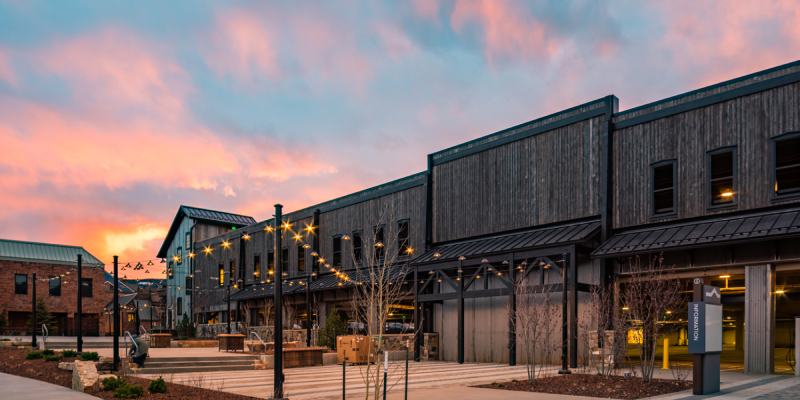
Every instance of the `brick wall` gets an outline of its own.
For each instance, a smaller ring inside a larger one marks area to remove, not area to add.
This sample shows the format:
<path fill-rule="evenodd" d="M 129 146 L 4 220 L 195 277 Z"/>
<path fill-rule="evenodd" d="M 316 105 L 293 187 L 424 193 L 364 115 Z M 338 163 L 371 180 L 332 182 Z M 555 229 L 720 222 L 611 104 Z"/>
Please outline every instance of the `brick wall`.
<path fill-rule="evenodd" d="M 58 330 L 57 335 L 68 334 L 75 329 L 72 319 L 75 315 L 77 310 L 77 271 L 70 271 L 74 266 L 56 264 L 0 260 L 0 312 L 17 316 L 16 320 L 20 321 L 21 313 L 25 313 L 26 324 L 32 308 L 32 298 L 33 284 L 32 273 L 36 273 L 38 278 L 47 278 L 51 276 L 59 276 L 63 274 L 60 296 L 49 296 L 49 281 L 37 281 L 37 298 L 43 298 L 48 306 L 50 311 L 55 317 Z M 83 304 L 83 323 L 84 329 L 91 329 L 100 333 L 105 332 L 105 319 L 102 315 L 103 309 L 113 298 L 113 293 L 104 283 L 105 279 L 103 268 L 85 267 L 82 270 L 82 278 L 92 278 L 92 297 L 83 297 Z M 28 276 L 28 286 L 27 295 L 15 294 L 15 274 L 23 274 Z M 98 320 L 99 327 L 95 328 L 94 319 Z"/>

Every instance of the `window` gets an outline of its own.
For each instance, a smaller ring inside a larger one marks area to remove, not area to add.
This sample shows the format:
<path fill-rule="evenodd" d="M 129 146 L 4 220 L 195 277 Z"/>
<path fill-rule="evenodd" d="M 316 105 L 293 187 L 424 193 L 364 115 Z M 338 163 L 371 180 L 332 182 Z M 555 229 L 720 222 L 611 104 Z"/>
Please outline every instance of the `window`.
<path fill-rule="evenodd" d="M 127 314 L 127 318 L 129 322 L 135 322 L 135 311 L 133 312 L 128 312 Z"/>
<path fill-rule="evenodd" d="M 28 291 L 28 279 L 27 275 L 19 274 L 15 274 L 15 294 L 23 295 L 27 295 Z"/>
<path fill-rule="evenodd" d="M 268 251 L 268 271 L 269 275 L 273 275 L 274 274 L 275 262 L 274 252 L 270 251 L 269 253 Z"/>
<path fill-rule="evenodd" d="M 376 259 L 384 259 L 385 250 L 385 246 L 386 244 L 384 238 L 384 231 L 383 226 L 377 226 L 375 229 L 375 244 L 374 242 L 375 248 L 375 253 L 374 255 Z"/>
<path fill-rule="evenodd" d="M 406 256 L 410 255 L 409 234 L 409 230 L 408 221 L 400 221 L 398 224 L 398 256 Z"/>
<path fill-rule="evenodd" d="M 190 250 L 190 254 L 192 252 L 191 237 L 191 232 L 186 232 L 185 237 L 185 248 L 189 250 Z"/>
<path fill-rule="evenodd" d="M 49 295 L 52 296 L 61 296 L 61 278 L 57 276 L 51 276 L 49 282 Z"/>
<path fill-rule="evenodd" d="M 775 184 L 774 197 L 789 197 L 800 196 L 800 131 L 795 133 L 785 134 L 773 139 L 774 178 Z"/>
<path fill-rule="evenodd" d="M 333 237 L 333 267 L 341 267 L 341 235 L 336 235 L 338 236 Z"/>
<path fill-rule="evenodd" d="M 182 265 L 182 247 L 178 247 L 177 250 L 176 255 L 176 259 L 177 265 Z"/>
<path fill-rule="evenodd" d="M 178 297 L 180 298 L 177 298 L 177 313 L 178 315 L 182 315 L 183 313 L 183 305 L 182 298 Z"/>
<path fill-rule="evenodd" d="M 224 274 L 225 276 L 224 269 L 224 263 L 219 263 L 219 285 L 220 287 L 224 286 L 224 280 L 225 282 Z"/>
<path fill-rule="evenodd" d="M 304 271 L 305 269 L 305 249 L 301 246 L 297 246 L 298 262 L 298 271 Z"/>
<path fill-rule="evenodd" d="M 282 272 L 285 274 L 288 273 L 289 269 L 289 249 L 287 248 L 283 248 L 281 253 L 282 257 L 281 264 L 282 268 Z"/>
<path fill-rule="evenodd" d="M 193 287 L 192 278 L 188 276 L 185 279 L 186 288 L 185 286 L 186 291 L 186 295 L 191 296 Z"/>
<path fill-rule="evenodd" d="M 168 266 L 168 277 L 170 280 L 173 276 L 173 265 L 174 267 L 173 261 L 169 261 Z"/>
<path fill-rule="evenodd" d="M 229 263 L 230 268 L 229 269 L 229 276 L 231 280 L 231 282 L 235 284 L 236 282 L 236 278 L 235 271 L 236 269 L 235 260 L 230 260 Z"/>
<path fill-rule="evenodd" d="M 90 298 L 93 297 L 92 294 L 92 278 L 81 278 L 81 296 L 86 298 Z"/>
<path fill-rule="evenodd" d="M 354 262 L 360 262 L 362 259 L 362 255 L 363 243 L 362 241 L 361 232 L 353 232 L 352 240 L 353 242 L 353 252 Z"/>
<path fill-rule="evenodd" d="M 652 213 L 652 218 L 668 216 L 675 214 L 676 192 L 675 187 L 676 175 L 675 160 L 670 160 L 657 163 L 651 166 L 651 175 L 652 191 L 651 195 Z"/>
<path fill-rule="evenodd" d="M 254 254 L 254 275 L 257 280 L 260 277 L 261 273 L 261 265 L 260 254 L 256 254 L 255 256 Z"/>
<path fill-rule="evenodd" d="M 709 180 L 707 184 L 708 190 L 709 208 L 717 208 L 727 206 L 734 205 L 736 201 L 736 149 L 731 147 L 712 151 L 707 154 L 707 168 Z"/>

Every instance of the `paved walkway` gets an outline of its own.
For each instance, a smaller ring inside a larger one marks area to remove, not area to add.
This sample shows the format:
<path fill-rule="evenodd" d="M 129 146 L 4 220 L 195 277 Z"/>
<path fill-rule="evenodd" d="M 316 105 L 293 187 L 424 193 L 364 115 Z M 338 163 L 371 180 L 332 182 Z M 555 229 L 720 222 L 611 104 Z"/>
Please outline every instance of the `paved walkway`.
<path fill-rule="evenodd" d="M 97 398 L 87 394 L 77 392 L 68 388 L 36 380 L 18 376 L 0 373 L 0 388 L 2 388 L 2 398 L 10 400 L 40 400 L 44 398 L 48 399 L 69 400 L 82 400 L 97 399 Z"/>

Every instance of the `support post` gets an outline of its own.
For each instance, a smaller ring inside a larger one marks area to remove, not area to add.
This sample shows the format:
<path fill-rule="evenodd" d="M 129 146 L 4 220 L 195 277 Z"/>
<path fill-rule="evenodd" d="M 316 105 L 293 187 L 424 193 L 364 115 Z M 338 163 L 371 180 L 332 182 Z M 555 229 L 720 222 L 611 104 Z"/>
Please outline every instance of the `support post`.
<path fill-rule="evenodd" d="M 231 311 L 230 298 L 231 294 L 230 293 L 230 282 L 228 282 L 228 284 L 226 288 L 227 298 L 227 334 L 231 334 Z"/>
<path fill-rule="evenodd" d="M 308 273 L 307 276 L 305 296 L 306 298 L 306 326 L 306 343 L 307 347 L 311 347 L 311 323 L 312 319 L 311 304 L 310 285 L 312 277 L 310 273 Z"/>
<path fill-rule="evenodd" d="M 82 293 L 83 289 L 82 274 L 82 255 L 78 253 L 77 258 L 77 319 L 77 351 L 79 354 L 82 353 L 82 346 L 83 342 L 82 337 Z"/>
<path fill-rule="evenodd" d="M 457 355 L 458 359 L 457 360 L 459 364 L 464 364 L 464 346 L 465 342 L 464 327 L 464 297 L 463 299 L 464 284 L 462 266 L 462 261 L 459 261 L 458 278 L 457 318 Z"/>
<path fill-rule="evenodd" d="M 275 204 L 275 245 L 274 249 L 275 259 L 274 274 L 275 278 L 274 291 L 274 306 L 275 311 L 274 326 L 274 399 L 283 399 L 283 370 L 282 345 L 283 341 L 282 328 L 282 306 L 281 302 L 282 298 L 282 232 L 283 228 L 282 211 L 282 204 Z"/>
<path fill-rule="evenodd" d="M 663 343 L 662 370 L 666 370 L 670 369 L 669 366 L 669 340 L 668 338 L 664 338 Z"/>
<path fill-rule="evenodd" d="M 32 334 L 31 347 L 35 349 L 38 346 L 37 341 L 36 328 L 37 330 L 36 305 L 36 285 L 37 277 L 35 271 L 32 275 L 32 315 L 31 313 L 32 323 Z"/>
<path fill-rule="evenodd" d="M 562 266 L 561 270 L 562 274 L 562 321 L 561 332 L 562 346 L 561 344 L 562 352 L 561 357 L 562 363 L 561 370 L 558 371 L 559 374 L 569 374 L 568 365 L 568 314 L 567 291 L 567 278 L 568 270 L 567 272 L 568 264 L 567 253 L 562 253 Z"/>
<path fill-rule="evenodd" d="M 577 368 L 578 352 L 578 308 L 577 285 L 577 253 L 574 245 L 572 253 L 567 255 L 569 262 L 569 277 L 568 281 L 569 291 L 569 296 L 568 300 L 569 304 L 569 366 L 572 368 Z"/>
<path fill-rule="evenodd" d="M 797 361 L 800 360 L 800 333 L 800 320 L 800 316 L 795 316 L 795 350 L 794 354 L 795 360 L 794 374 L 796 377 L 800 377 L 800 366 Z"/>
<path fill-rule="evenodd" d="M 419 282 L 418 271 L 416 267 L 414 270 L 414 329 L 415 332 L 414 337 L 414 359 L 415 363 L 420 361 L 420 354 L 421 316 L 421 305 L 419 301 Z"/>
<path fill-rule="evenodd" d="M 113 256 L 113 266 L 114 270 L 113 281 L 113 291 L 114 289 L 113 299 L 113 365 L 114 371 L 119 371 L 120 362 L 119 349 L 120 325 L 119 294 L 118 267 L 118 256 Z M 151 308 L 151 314 L 152 312 L 152 306 Z"/>
<path fill-rule="evenodd" d="M 516 366 L 516 310 L 517 306 L 516 301 L 516 297 L 515 266 L 514 257 L 512 253 L 509 263 L 508 277 L 509 281 L 509 299 L 508 297 L 510 311 L 509 320 L 509 341 L 508 345 L 509 353 L 509 366 Z"/>

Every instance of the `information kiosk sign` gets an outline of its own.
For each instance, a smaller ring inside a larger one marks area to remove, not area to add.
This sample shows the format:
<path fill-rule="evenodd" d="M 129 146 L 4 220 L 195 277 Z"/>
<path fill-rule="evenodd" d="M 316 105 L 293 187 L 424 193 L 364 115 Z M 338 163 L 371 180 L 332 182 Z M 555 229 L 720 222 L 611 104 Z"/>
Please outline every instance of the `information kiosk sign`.
<path fill-rule="evenodd" d="M 693 288 L 693 302 L 689 303 L 688 315 L 689 327 L 689 341 L 688 352 L 693 354 L 693 378 L 694 384 L 693 391 L 695 395 L 701 395 L 719 392 L 720 388 L 720 354 L 722 350 L 722 309 L 720 288 L 704 285 L 702 278 L 695 278 Z"/>

